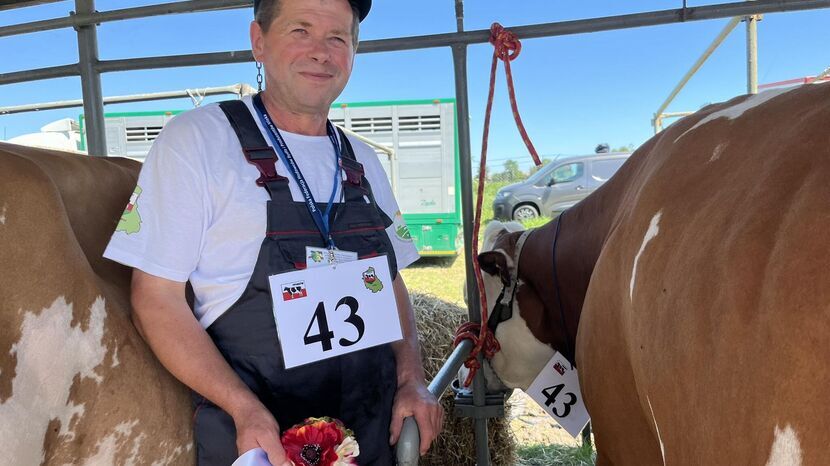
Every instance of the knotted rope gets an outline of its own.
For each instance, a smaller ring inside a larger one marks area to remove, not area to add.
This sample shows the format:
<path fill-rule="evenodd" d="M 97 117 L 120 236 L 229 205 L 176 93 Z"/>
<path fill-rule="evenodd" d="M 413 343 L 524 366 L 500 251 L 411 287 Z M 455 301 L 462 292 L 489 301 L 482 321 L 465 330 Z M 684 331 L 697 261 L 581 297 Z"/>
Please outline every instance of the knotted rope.
<path fill-rule="evenodd" d="M 485 358 L 490 359 L 500 350 L 500 345 L 494 335 L 487 325 L 488 317 L 488 307 L 478 257 L 478 243 L 484 188 L 486 175 L 485 171 L 490 122 L 495 86 L 497 66 L 499 60 L 504 62 L 509 97 L 514 118 L 521 136 L 537 166 L 541 165 L 540 159 L 523 125 L 516 101 L 510 62 L 519 56 L 521 44 L 517 36 L 496 22 L 491 27 L 490 43 L 495 47 L 491 66 L 489 90 L 485 116 L 476 205 L 473 233 L 472 255 L 475 276 L 481 304 L 481 323 L 468 322 L 459 327 L 453 342 L 456 346 L 465 339 L 473 340 L 474 346 L 464 364 L 470 371 L 464 385 L 469 386 L 480 367 L 477 357 L 482 351 Z"/>

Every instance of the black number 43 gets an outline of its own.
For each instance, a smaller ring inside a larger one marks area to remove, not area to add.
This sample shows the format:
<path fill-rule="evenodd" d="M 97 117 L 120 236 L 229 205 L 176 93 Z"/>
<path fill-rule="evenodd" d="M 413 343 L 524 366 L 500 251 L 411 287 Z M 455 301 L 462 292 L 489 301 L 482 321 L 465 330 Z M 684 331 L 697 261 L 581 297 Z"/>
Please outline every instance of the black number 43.
<path fill-rule="evenodd" d="M 323 352 L 332 350 L 331 340 L 334 339 L 334 332 L 329 329 L 324 303 L 319 302 L 310 322 L 304 335 L 304 345 L 310 345 L 319 342 L 322 346 Z M 355 297 L 347 296 L 338 301 L 335 307 L 335 312 L 342 306 L 348 307 L 350 314 L 345 320 L 357 329 L 358 334 L 357 339 L 353 341 L 343 338 L 339 340 L 340 346 L 347 347 L 355 344 L 361 340 L 365 330 L 365 325 L 363 319 L 357 315 L 359 304 Z M 317 322 L 317 333 L 311 336 L 312 327 Z"/>
<path fill-rule="evenodd" d="M 546 397 L 545 404 L 546 407 L 550 407 L 556 402 L 556 398 L 564 388 L 564 384 L 558 384 L 558 385 L 547 387 L 542 390 L 542 394 Z M 570 397 L 570 400 L 564 403 L 564 412 L 560 414 L 556 406 L 553 407 L 552 411 L 555 416 L 562 418 L 566 417 L 570 414 L 571 408 L 577 401 L 577 397 L 571 392 L 566 392 L 565 394 Z"/>

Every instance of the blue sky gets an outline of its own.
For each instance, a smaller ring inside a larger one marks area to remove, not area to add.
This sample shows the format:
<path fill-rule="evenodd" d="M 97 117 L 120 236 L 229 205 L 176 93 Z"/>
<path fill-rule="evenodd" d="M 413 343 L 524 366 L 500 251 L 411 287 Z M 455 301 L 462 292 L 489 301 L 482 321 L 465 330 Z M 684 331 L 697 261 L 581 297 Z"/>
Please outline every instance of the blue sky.
<path fill-rule="evenodd" d="M 729 20 L 719 20 L 539 39 L 524 40 L 521 56 L 512 64 L 520 111 L 532 140 L 541 154 L 577 154 L 591 152 L 598 142 L 607 142 L 613 146 L 639 145 L 652 136 L 651 117 L 673 87 Z M 106 59 L 247 49 L 251 8 L 229 11 L 169 16 L 102 24 L 99 28 L 100 57 Z M 446 48 L 358 55 L 351 80 L 338 102 L 454 97 L 451 51 Z M 764 83 L 817 74 L 830 65 L 830 55 L 822 44 L 830 43 L 830 10 L 769 14 L 759 23 L 759 82 Z M 512 26 L 676 8 L 681 1 L 642 0 L 637 2 L 528 0 L 510 2 L 502 0 L 466 0 L 465 9 L 467 30 L 488 28 L 493 21 Z M 745 29 L 741 23 L 669 107 L 669 111 L 695 110 L 709 103 L 722 101 L 746 92 Z M 224 85 L 242 82 L 255 83 L 253 63 L 247 64 L 110 73 L 101 77 L 104 96 Z M 375 39 L 455 31 L 454 0 L 375 0 L 371 14 L 361 25 L 361 39 Z M 71 29 L 0 38 L 0 73 L 73 63 L 77 60 L 76 35 Z M 524 169 L 531 163 L 512 121 L 503 74 L 499 73 L 488 157 L 495 170 L 508 158 L 516 159 Z M 492 46 L 485 44 L 470 46 L 468 59 L 471 135 L 474 159 L 479 155 Z M 79 77 L 0 86 L 0 106 L 81 98 Z M 38 131 L 43 124 L 65 117 L 78 117 L 80 108 L 0 116 L 0 138 Z M 63 16 L 75 6 L 71 0 L 52 4 L 0 12 L 0 26 Z M 188 109 L 193 105 L 185 99 L 106 106 L 107 111 Z M 160 0 L 98 0 L 95 7 L 100 11 L 156 3 Z M 689 6 L 713 3 L 688 1 Z"/>

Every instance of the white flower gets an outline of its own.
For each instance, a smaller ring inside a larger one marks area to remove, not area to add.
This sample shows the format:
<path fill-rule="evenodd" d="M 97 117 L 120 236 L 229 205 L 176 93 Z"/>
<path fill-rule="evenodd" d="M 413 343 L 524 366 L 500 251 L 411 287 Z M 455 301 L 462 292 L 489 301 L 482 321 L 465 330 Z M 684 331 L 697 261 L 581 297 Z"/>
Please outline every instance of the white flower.
<path fill-rule="evenodd" d="M 334 466 L 347 466 L 355 464 L 353 458 L 359 456 L 359 445 L 353 437 L 350 436 L 345 438 L 335 450 L 338 459 L 334 464 Z"/>

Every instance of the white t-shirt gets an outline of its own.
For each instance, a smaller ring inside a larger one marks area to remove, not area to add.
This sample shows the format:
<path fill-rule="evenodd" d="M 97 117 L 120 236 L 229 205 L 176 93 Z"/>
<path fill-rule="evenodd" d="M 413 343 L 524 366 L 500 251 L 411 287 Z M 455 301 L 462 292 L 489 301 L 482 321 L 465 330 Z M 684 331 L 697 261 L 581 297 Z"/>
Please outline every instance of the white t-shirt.
<path fill-rule="evenodd" d="M 127 210 L 104 253 L 105 257 L 156 276 L 179 282 L 190 281 L 195 293 L 194 313 L 205 329 L 229 308 L 242 294 L 251 276 L 266 229 L 266 203 L 269 199 L 267 191 L 254 183 L 260 174 L 255 166 L 247 162 L 241 151 L 239 141 L 218 104 L 212 104 L 178 115 L 167 124 L 153 145 L 141 170 L 136 188 Z M 364 143 L 349 137 L 357 159 L 362 164 L 378 205 L 394 222 L 386 231 L 391 241 L 399 270 L 418 260 L 417 250 L 409 236 L 387 178 L 374 150 Z M 307 136 L 281 131 L 317 202 L 328 202 L 332 190 L 335 167 L 334 149 L 328 136 Z M 278 174 L 288 177 L 291 194 L 295 201 L 303 201 L 303 197 L 281 160 L 276 165 Z M 271 141 L 254 112 L 251 97 L 243 98 L 269 146 Z M 334 202 L 340 202 L 341 193 L 339 187 Z"/>

